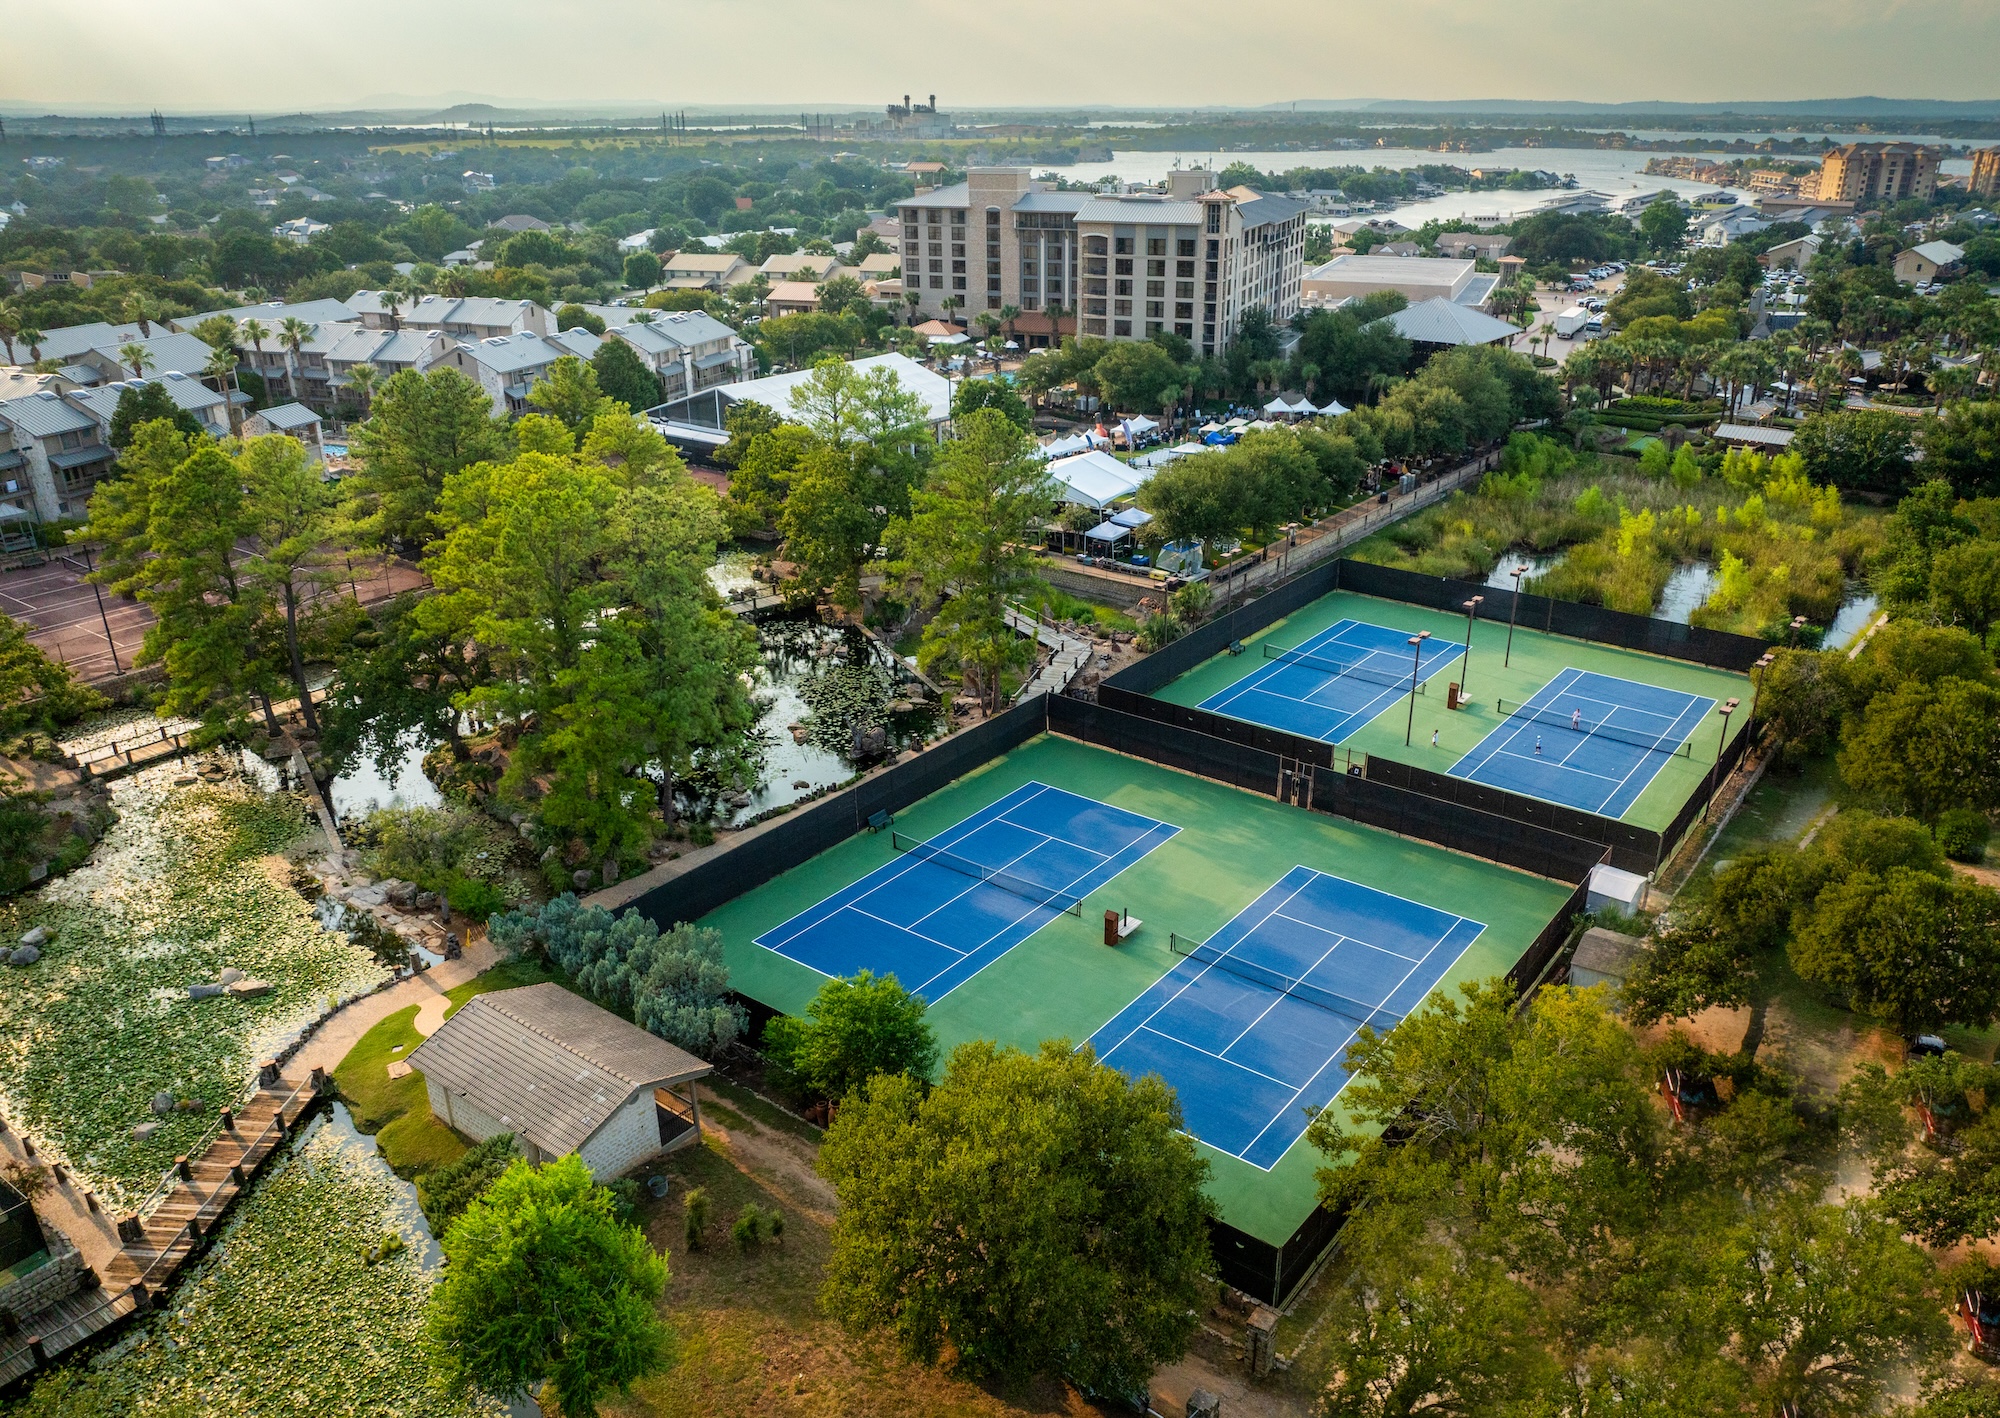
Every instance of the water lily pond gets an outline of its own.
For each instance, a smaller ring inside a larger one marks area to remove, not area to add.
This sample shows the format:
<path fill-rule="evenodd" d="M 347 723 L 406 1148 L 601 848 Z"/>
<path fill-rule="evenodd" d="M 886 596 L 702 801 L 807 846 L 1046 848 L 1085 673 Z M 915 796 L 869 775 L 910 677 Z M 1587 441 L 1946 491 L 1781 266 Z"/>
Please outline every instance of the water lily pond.
<path fill-rule="evenodd" d="M 442 1261 L 408 1184 L 399 1180 L 376 1155 L 374 1139 L 359 1135 L 340 1106 L 314 1122 L 238 1208 L 204 1262 L 175 1291 L 165 1311 L 143 1322 L 101 1355 L 61 1368 L 38 1383 L 20 1411 L 42 1418 L 161 1418 L 196 1413 L 323 1415 L 397 1414 L 414 1418 L 505 1417 L 508 1408 L 497 1404 L 470 1406 L 444 1398 L 430 1387 L 422 1346 L 425 1305 Z"/>
<path fill-rule="evenodd" d="M 328 931 L 292 884 L 292 863 L 284 854 L 309 831 L 304 801 L 294 793 L 268 790 L 234 760 L 206 758 L 215 781 L 193 775 L 193 762 L 162 764 L 111 784 L 118 820 L 83 867 L 0 910 L 0 938 L 13 939 L 37 924 L 50 932 L 38 963 L 0 972 L 0 1110 L 116 1206 L 134 1204 L 248 1085 L 258 1064 L 340 1000 L 365 992 L 387 977 L 388 967 L 342 932 Z M 262 996 L 191 998 L 189 986 L 215 984 L 226 968 L 271 986 Z M 150 1104 L 163 1093 L 182 1108 L 157 1116 Z"/>

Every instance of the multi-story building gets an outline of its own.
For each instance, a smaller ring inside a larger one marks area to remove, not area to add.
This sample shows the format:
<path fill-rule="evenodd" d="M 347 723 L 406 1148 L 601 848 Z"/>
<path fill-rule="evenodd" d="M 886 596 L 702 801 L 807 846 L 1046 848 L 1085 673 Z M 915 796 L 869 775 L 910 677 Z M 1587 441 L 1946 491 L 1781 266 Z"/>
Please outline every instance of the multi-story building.
<path fill-rule="evenodd" d="M 0 523 L 13 524 L 85 517 L 90 490 L 109 470 L 114 457 L 95 418 L 54 391 L 45 389 L 29 396 L 0 403 L 0 437 L 6 440 L 0 451 Z"/>
<path fill-rule="evenodd" d="M 753 377 L 756 368 L 755 351 L 729 326 L 702 312 L 642 312 L 652 319 L 634 319 L 608 327 L 605 337 L 623 339 L 662 380 L 664 401 L 678 400 L 720 385 L 731 384 Z"/>
<path fill-rule="evenodd" d="M 2000 197 L 2000 147 L 1988 147 L 1971 152 L 1972 169 L 1968 181 L 1968 188 L 1974 195 L 1990 199 Z"/>
<path fill-rule="evenodd" d="M 427 293 L 413 302 L 399 302 L 393 316 L 382 292 L 362 290 L 355 293 L 347 302 L 370 328 L 416 329 L 439 332 L 456 340 L 481 340 L 527 332 L 544 335 L 553 334 L 555 323 L 548 310 L 532 300 L 491 297 L 455 297 Z"/>
<path fill-rule="evenodd" d="M 1909 199 L 1928 200 L 1935 192 L 1941 150 L 1934 146 L 1902 142 L 1852 143 L 1825 153 L 1813 196 L 1823 202 L 1854 202 L 1873 199 L 1892 202 Z"/>
<path fill-rule="evenodd" d="M 1216 354 L 1233 342 L 1246 310 L 1259 306 L 1281 323 L 1298 308 L 1306 205 L 1242 187 L 1221 191 L 1201 169 L 1170 173 L 1165 193 L 1106 194 L 1050 190 L 1019 168 L 971 169 L 966 180 L 901 202 L 903 288 L 920 295 L 919 312 L 931 316 L 1015 308 L 1031 317 L 1022 322 L 1030 346 L 1050 343 L 1067 330 L 1108 339 L 1143 339 L 1166 330 L 1186 338 L 1203 354 Z"/>
<path fill-rule="evenodd" d="M 602 340 L 587 329 L 577 327 L 548 337 L 527 331 L 510 336 L 493 336 L 474 342 L 459 343 L 444 351 L 438 362 L 451 366 L 485 391 L 497 411 L 515 417 L 529 411 L 529 393 L 559 359 L 572 356 L 588 362 Z"/>

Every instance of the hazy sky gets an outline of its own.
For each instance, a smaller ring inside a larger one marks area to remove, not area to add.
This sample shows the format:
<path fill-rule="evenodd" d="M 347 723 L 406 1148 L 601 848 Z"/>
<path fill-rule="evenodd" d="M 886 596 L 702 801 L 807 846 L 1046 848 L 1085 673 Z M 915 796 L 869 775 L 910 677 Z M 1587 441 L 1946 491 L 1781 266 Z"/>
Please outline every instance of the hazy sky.
<path fill-rule="evenodd" d="M 2000 4 L 1993 0 L 1562 0 L 1234 0 L 1196 5 L 1180 0 L 1034 0 L 874 0 L 874 4 L 795 0 L 306 0 L 259 7 L 232 0 L 0 0 L 0 99 L 106 110 L 307 111 L 352 105 L 382 95 L 478 94 L 532 100 L 798 105 L 879 103 L 906 92 L 939 94 L 943 106 L 1105 103 L 1179 108 L 1320 98 L 1772 99 L 1859 96 L 1990 98 L 2000 95 Z"/>

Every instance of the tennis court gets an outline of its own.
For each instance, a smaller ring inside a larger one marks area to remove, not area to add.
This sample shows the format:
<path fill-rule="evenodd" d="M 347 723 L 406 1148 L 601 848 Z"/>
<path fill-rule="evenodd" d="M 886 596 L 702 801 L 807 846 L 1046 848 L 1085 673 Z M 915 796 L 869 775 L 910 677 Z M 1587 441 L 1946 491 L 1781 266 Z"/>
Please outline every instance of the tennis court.
<path fill-rule="evenodd" d="M 1364 1024 L 1384 1032 L 1419 1005 L 1485 929 L 1485 924 L 1303 865 L 1294 867 L 1206 942 L 1173 941 L 1182 959 L 1091 1039 L 1103 1061 L 1134 1076 L 1156 1073 L 1177 1089 L 1189 1131 L 1215 1149 L 1266 1171 L 1273 1167 L 1307 1131 L 1308 1111 L 1328 1105 L 1348 1080 L 1340 1061 Z"/>
<path fill-rule="evenodd" d="M 1610 817 L 1622 816 L 1670 760 L 1695 758 L 1691 737 L 1718 701 L 1711 698 L 1568 667 L 1522 704 L 1497 703 L 1503 721 L 1448 770 L 1452 775 Z"/>
<path fill-rule="evenodd" d="M 1426 682 L 1461 654 L 1460 645 L 1432 637 L 1413 650 L 1408 641 L 1417 633 L 1345 618 L 1296 647 L 1264 643 L 1265 665 L 1201 702 L 1198 708 L 1325 742 L 1339 743 L 1411 693 L 1413 678 L 1420 694 Z"/>
<path fill-rule="evenodd" d="M 928 840 L 895 833 L 896 858 L 755 939 L 755 943 L 832 978 L 864 971 L 893 976 L 906 988 L 934 1003 L 1060 915 L 1081 915 L 1081 901 L 1179 832 L 1179 827 L 1032 781 Z"/>

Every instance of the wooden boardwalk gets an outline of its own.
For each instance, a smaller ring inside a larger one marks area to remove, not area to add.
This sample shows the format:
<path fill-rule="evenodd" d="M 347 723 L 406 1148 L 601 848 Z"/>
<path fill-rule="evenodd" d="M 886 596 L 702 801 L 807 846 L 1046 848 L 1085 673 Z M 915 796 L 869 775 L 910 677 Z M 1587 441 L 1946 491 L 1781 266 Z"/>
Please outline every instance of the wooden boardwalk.
<path fill-rule="evenodd" d="M 280 1075 L 275 1063 L 264 1065 L 260 1087 L 240 1108 L 223 1112 L 212 1129 L 212 1139 L 199 1157 L 181 1157 L 137 1211 L 117 1222 L 122 1248 L 101 1271 L 97 1289 L 82 1291 L 21 1320 L 16 1333 L 0 1337 L 0 1388 L 19 1381 L 73 1348 L 152 1308 L 248 1189 L 260 1168 L 274 1155 L 330 1085 L 321 1068 L 294 1079 Z"/>

